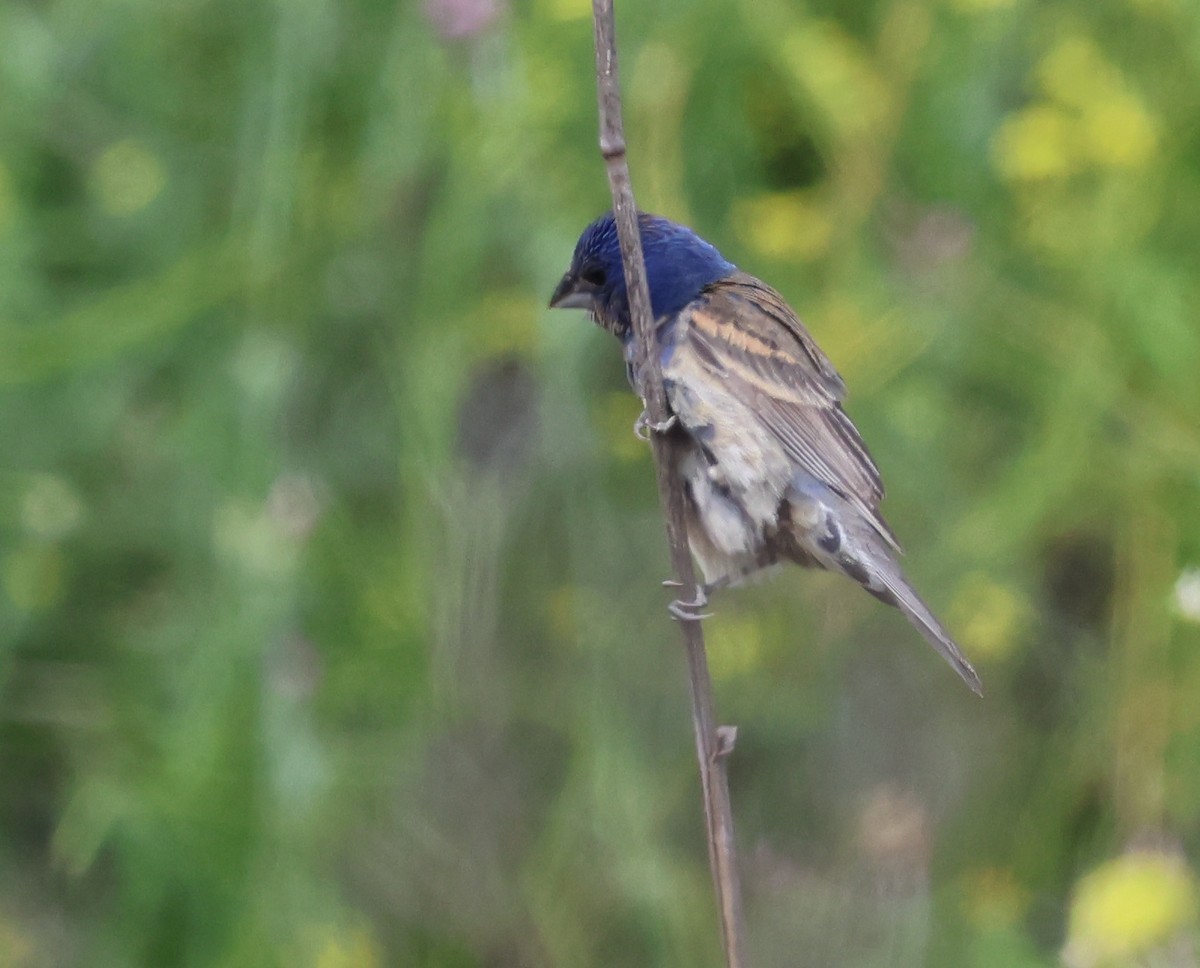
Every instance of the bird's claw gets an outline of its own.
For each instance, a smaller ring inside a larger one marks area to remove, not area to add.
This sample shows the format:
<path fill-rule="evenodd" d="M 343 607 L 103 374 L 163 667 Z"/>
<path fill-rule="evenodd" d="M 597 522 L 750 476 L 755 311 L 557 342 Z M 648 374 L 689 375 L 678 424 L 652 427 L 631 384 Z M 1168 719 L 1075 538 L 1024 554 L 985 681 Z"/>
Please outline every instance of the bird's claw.
<path fill-rule="evenodd" d="M 668 604 L 667 609 L 670 615 L 676 620 L 686 622 L 696 622 L 712 618 L 715 613 L 695 610 L 694 602 L 681 602 L 677 600 Z"/>
<path fill-rule="evenodd" d="M 677 599 L 668 604 L 667 609 L 670 615 L 678 621 L 699 621 L 712 617 L 714 613 L 701 611 L 710 603 L 707 594 L 703 586 L 697 586 L 695 598 L 691 601 L 684 601 Z M 681 587 L 680 583 L 669 580 L 663 582 L 664 586 Z"/>
<path fill-rule="evenodd" d="M 635 436 L 640 440 L 650 441 L 650 432 L 662 434 L 667 432 L 675 426 L 678 421 L 676 414 L 671 414 L 666 420 L 658 422 L 651 421 L 647 411 L 643 410 L 635 422 L 633 430 Z"/>

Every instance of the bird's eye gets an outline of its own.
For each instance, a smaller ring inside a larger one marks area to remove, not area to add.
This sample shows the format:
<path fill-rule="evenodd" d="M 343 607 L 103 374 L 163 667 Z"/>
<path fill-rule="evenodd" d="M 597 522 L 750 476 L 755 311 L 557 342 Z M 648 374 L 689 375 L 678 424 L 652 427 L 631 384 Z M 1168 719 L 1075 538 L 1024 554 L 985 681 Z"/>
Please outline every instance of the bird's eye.
<path fill-rule="evenodd" d="M 605 284 L 606 276 L 604 270 L 598 266 L 592 266 L 583 270 L 581 274 L 582 280 L 595 287 L 601 287 Z"/>

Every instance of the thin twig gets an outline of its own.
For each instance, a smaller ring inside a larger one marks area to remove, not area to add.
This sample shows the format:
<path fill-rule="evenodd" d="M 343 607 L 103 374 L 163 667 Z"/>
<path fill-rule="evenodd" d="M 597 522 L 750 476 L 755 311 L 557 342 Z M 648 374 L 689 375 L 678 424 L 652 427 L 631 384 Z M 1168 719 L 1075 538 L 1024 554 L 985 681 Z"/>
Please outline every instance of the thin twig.
<path fill-rule="evenodd" d="M 642 372 L 637 377 L 651 425 L 661 425 L 669 415 L 656 352 L 653 348 L 654 334 L 636 207 L 627 164 L 618 78 L 616 41 L 612 0 L 593 0 L 601 152 L 606 164 Z M 688 660 L 695 737 L 704 801 L 710 866 L 716 895 L 727 968 L 746 968 L 744 930 L 731 807 L 725 763 L 733 746 L 734 728 L 716 726 L 712 687 L 700 621 L 679 622 Z M 674 572 L 683 589 L 696 588 L 696 579 L 687 541 L 684 498 L 674 467 L 675 452 L 666 434 L 650 433 Z"/>

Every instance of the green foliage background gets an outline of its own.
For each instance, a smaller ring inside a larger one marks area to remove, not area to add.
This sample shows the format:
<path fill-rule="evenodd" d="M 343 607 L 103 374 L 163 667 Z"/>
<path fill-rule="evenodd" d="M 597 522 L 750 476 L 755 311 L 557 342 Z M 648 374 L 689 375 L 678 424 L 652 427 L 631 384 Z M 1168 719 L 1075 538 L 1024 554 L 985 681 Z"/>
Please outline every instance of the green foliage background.
<path fill-rule="evenodd" d="M 682 662 L 658 583 L 668 568 L 651 472 L 616 348 L 580 316 L 543 308 L 581 227 L 609 204 L 597 148 L 589 10 L 583 0 L 353 0 L 10 0 L 0 12 L 0 966 L 630 966 L 719 964 Z M 909 549 L 909 574 L 957 632 L 984 675 L 987 699 L 971 697 L 900 619 L 843 581 L 797 571 L 719 597 L 710 643 L 721 717 L 742 730 L 730 768 L 756 966 L 1197 965 L 1195 868 L 1200 849 L 1200 10 L 1192 0 L 649 0 L 618 4 L 631 162 L 641 205 L 688 222 L 795 304 L 849 382 L 850 405 L 891 486 L 885 511 Z"/>

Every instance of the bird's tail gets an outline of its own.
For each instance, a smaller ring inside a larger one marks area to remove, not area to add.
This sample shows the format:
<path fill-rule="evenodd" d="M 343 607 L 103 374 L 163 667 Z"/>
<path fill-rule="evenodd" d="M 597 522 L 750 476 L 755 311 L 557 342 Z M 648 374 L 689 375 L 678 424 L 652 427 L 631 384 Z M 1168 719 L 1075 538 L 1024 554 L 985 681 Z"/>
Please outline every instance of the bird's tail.
<path fill-rule="evenodd" d="M 903 576 L 898 566 L 890 562 L 891 566 L 877 569 L 874 577 L 886 587 L 886 591 L 883 595 L 867 586 L 881 599 L 899 608 L 912 624 L 957 673 L 976 695 L 982 696 L 982 685 L 978 674 L 946 630 Z"/>

